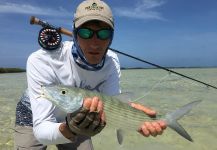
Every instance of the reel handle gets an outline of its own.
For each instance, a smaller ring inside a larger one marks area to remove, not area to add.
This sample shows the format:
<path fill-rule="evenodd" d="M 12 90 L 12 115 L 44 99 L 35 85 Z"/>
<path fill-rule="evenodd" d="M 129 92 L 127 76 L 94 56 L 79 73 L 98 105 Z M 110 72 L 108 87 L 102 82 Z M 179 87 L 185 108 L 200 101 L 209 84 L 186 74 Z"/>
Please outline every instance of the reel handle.
<path fill-rule="evenodd" d="M 59 27 L 54 27 L 54 26 L 49 24 L 48 22 L 40 20 L 41 19 L 34 17 L 36 16 L 31 16 L 30 20 L 30 24 L 33 25 L 33 24 L 40 25 L 43 27 L 48 27 L 57 29 L 59 32 L 59 33 L 72 37 L 73 35 L 74 34 L 70 31 L 64 28 L 60 27 L 58 28 Z"/>

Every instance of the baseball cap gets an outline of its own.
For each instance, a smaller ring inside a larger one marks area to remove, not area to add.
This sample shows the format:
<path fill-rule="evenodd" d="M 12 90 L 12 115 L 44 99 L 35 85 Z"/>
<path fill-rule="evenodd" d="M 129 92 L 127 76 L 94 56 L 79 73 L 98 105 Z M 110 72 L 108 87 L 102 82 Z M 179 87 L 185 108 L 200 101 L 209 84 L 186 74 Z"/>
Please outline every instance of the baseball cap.
<path fill-rule="evenodd" d="M 106 3 L 101 0 L 86 0 L 79 4 L 76 11 L 74 15 L 74 21 L 75 29 L 86 22 L 93 20 L 97 20 L 102 21 L 108 24 L 113 28 L 114 28 L 114 22 L 112 12 L 110 8 Z"/>

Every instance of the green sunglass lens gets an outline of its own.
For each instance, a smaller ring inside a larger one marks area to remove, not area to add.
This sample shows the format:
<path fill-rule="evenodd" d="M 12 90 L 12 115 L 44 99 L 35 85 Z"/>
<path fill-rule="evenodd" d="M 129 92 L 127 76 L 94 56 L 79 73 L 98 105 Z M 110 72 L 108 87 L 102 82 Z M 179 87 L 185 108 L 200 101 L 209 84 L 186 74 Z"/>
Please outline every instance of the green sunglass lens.
<path fill-rule="evenodd" d="M 112 30 L 108 29 L 103 29 L 96 31 L 90 30 L 92 29 L 84 28 L 80 28 L 77 33 L 80 37 L 84 39 L 88 39 L 92 38 L 93 34 L 96 33 L 98 38 L 102 40 L 106 40 L 110 38 L 112 35 Z"/>
<path fill-rule="evenodd" d="M 88 39 L 93 35 L 93 31 L 92 31 L 88 29 L 84 29 L 86 28 L 78 30 L 78 34 L 81 38 Z"/>
<path fill-rule="evenodd" d="M 97 33 L 99 38 L 103 40 L 110 38 L 112 33 L 111 34 L 111 30 L 105 29 L 98 31 L 98 33 Z"/>

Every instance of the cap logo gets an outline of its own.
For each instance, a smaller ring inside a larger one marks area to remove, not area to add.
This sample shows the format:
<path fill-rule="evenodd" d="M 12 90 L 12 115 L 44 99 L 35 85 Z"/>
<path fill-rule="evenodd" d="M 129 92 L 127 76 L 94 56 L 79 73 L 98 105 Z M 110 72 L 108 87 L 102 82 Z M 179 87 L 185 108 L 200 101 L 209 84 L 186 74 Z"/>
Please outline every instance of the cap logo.
<path fill-rule="evenodd" d="M 105 8 L 101 6 L 99 6 L 95 3 L 94 3 L 90 6 L 85 7 L 85 10 L 91 11 L 89 10 L 96 10 L 101 11 Z"/>

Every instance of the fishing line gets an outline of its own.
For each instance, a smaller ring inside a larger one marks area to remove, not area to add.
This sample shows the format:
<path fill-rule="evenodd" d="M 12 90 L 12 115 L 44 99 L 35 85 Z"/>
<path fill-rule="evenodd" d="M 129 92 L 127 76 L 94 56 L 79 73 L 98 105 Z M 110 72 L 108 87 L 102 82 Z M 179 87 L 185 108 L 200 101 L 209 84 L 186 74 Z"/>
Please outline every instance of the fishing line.
<path fill-rule="evenodd" d="M 149 91 L 148 91 L 142 96 L 138 98 L 137 98 L 133 101 L 131 102 L 136 102 L 140 100 L 148 95 L 161 83 L 163 83 L 161 82 L 170 76 L 170 74 L 168 74 L 166 75 L 160 79 L 157 83 L 153 85 Z"/>

